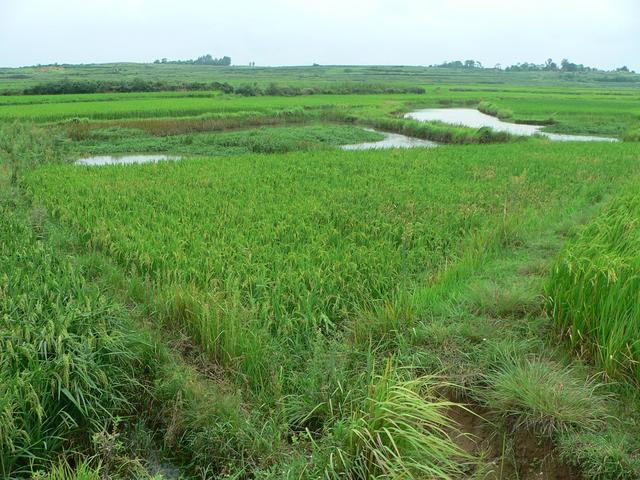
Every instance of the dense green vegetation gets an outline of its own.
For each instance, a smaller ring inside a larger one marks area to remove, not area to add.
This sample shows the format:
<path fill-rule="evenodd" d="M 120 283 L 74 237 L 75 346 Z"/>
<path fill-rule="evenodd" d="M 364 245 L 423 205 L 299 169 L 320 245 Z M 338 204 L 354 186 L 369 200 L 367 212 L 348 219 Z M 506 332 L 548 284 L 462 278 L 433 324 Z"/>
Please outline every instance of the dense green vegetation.
<path fill-rule="evenodd" d="M 234 86 L 228 83 L 213 82 L 209 83 L 201 82 L 188 82 L 170 83 L 159 81 L 152 81 L 136 78 L 131 81 L 101 81 L 79 80 L 71 81 L 67 79 L 35 85 L 26 88 L 21 92 L 26 95 L 37 95 L 68 94 L 148 92 L 177 91 L 220 91 L 226 93 L 233 93 L 243 96 L 291 96 L 321 94 L 341 94 L 358 93 L 362 94 L 385 93 L 424 93 L 424 89 L 417 87 L 386 86 L 370 84 L 345 84 L 329 86 L 302 87 L 281 86 L 273 82 L 264 88 L 256 83 L 251 83 Z"/>
<path fill-rule="evenodd" d="M 36 476 L 52 480 L 113 478 L 346 479 L 526 479 L 541 478 L 640 479 L 636 243 L 640 113 L 637 89 L 611 86 L 601 72 L 494 72 L 476 68 L 457 69 L 404 67 L 216 68 L 167 64 L 154 65 L 81 66 L 47 70 L 20 69 L 10 84 L 0 71 L 0 84 L 20 90 L 46 82 L 168 82 L 227 82 L 234 90 L 0 96 L 0 472 L 5 477 Z M 511 121 L 539 123 L 550 131 L 614 135 L 626 140 L 616 144 L 553 143 L 541 138 L 519 138 L 494 132 L 404 119 L 403 114 L 416 108 L 468 106 Z M 364 126 L 450 144 L 433 149 L 343 152 L 337 146 L 382 138 Z M 82 167 L 70 163 L 81 155 L 150 152 L 181 154 L 183 161 L 127 166 Z M 357 94 L 339 88 L 370 84 L 374 90 Z M 235 91 L 253 85 L 262 96 L 244 96 Z M 292 90 L 270 90 L 272 82 Z"/>
<path fill-rule="evenodd" d="M 625 72 L 503 71 L 492 69 L 406 66 L 320 66 L 276 67 L 225 66 L 160 64 L 111 63 L 113 64 L 35 66 L 13 69 L 0 67 L 0 93 L 18 93 L 28 86 L 64 80 L 123 81 L 132 81 L 137 78 L 142 80 L 159 81 L 175 84 L 185 81 L 208 83 L 214 81 L 233 85 L 250 84 L 256 83 L 264 88 L 272 83 L 285 86 L 306 88 L 347 83 L 373 84 L 391 86 L 414 86 L 425 87 L 441 84 L 469 85 L 473 84 L 491 87 L 513 85 L 538 87 L 542 86 L 581 87 L 599 86 L 603 88 L 636 87 L 640 84 L 640 76 Z"/>
<path fill-rule="evenodd" d="M 110 427 L 117 416 L 132 413 L 132 402 L 141 386 L 139 377 L 144 375 L 144 359 L 146 347 L 142 339 L 133 334 L 128 316 L 118 309 L 65 258 L 54 254 L 49 246 L 38 238 L 40 225 L 35 224 L 36 229 L 17 216 L 9 201 L 3 199 L 0 212 L 0 346 L 2 353 L 0 372 L 0 423 L 0 474 L 5 478 L 30 471 L 48 457 L 54 457 L 72 444 L 77 446 L 90 444 L 94 434 Z"/>
<path fill-rule="evenodd" d="M 420 359 L 409 352 L 427 339 L 435 325 L 449 321 L 447 313 L 431 316 L 467 289 L 468 276 L 491 259 L 516 249 L 544 225 L 543 219 L 580 210 L 611 190 L 636 168 L 637 156 L 633 147 L 589 146 L 550 145 L 527 155 L 528 145 L 473 148 L 460 156 L 460 147 L 434 151 L 242 157 L 129 167 L 78 168 L 74 166 L 41 168 L 25 178 L 30 190 L 56 217 L 80 233 L 83 245 L 108 256 L 130 275 L 135 298 L 156 313 L 156 320 L 175 335 L 186 334 L 209 359 L 234 375 L 252 406 L 274 420 L 280 407 L 285 415 L 275 432 L 297 425 L 320 434 L 333 450 L 344 413 L 353 411 L 352 388 L 373 381 L 359 379 L 369 360 L 398 351 L 397 368 L 441 369 L 444 365 L 428 355 Z M 498 414 L 515 415 L 526 425 L 559 439 L 567 432 L 602 430 L 598 414 L 612 409 L 591 384 L 563 364 L 526 360 L 532 347 L 522 346 L 492 361 L 493 351 L 504 349 L 505 326 L 522 343 L 522 328 L 542 310 L 536 291 L 519 279 L 517 288 L 490 304 L 496 286 L 472 287 L 469 321 L 488 339 L 471 350 L 468 341 L 479 333 L 455 322 L 448 328 L 463 328 L 460 346 L 449 351 L 444 367 L 452 373 L 470 362 L 485 362 L 492 389 L 483 391 L 484 377 L 466 380 L 466 386 Z M 335 339 L 362 353 L 343 365 Z M 455 288 L 443 266 L 460 265 Z M 531 382 L 533 397 L 507 382 Z M 549 385 L 546 399 L 537 397 L 546 380 Z M 604 403 L 600 410 L 593 409 L 596 402 Z M 502 330 L 491 332 L 497 321 Z"/>
<path fill-rule="evenodd" d="M 158 59 L 154 61 L 154 64 L 172 64 L 195 65 L 202 65 L 223 66 L 227 66 L 231 65 L 231 58 L 227 56 L 224 56 L 220 58 L 215 58 L 210 54 L 206 54 L 192 60 L 167 60 L 167 58 Z"/>
<path fill-rule="evenodd" d="M 344 125 L 327 125 L 311 124 L 311 125 L 291 127 L 274 127 L 218 133 L 209 133 L 182 135 L 154 136 L 142 130 L 115 127 L 90 130 L 86 139 L 74 142 L 71 146 L 72 150 L 81 154 L 111 154 L 137 152 L 159 152 L 176 154 L 221 156 L 248 153 L 283 153 L 293 151 L 301 151 L 318 150 L 363 142 L 381 140 L 383 135 L 352 126 Z"/>
<path fill-rule="evenodd" d="M 640 239 L 638 222 L 640 205 L 635 181 L 626 191 L 619 194 L 564 250 L 555 268 L 548 288 L 553 314 L 560 328 L 577 348 L 593 358 L 612 376 L 625 375 L 637 382 L 640 378 L 639 362 L 640 358 L 639 286 L 638 243 Z"/>

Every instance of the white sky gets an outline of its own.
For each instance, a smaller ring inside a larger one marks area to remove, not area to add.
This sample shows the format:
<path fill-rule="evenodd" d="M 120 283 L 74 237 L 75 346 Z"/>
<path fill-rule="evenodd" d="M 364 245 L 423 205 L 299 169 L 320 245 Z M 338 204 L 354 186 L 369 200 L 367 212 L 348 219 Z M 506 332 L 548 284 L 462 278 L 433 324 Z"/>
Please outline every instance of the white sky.
<path fill-rule="evenodd" d="M 625 65 L 640 71 L 640 0 L 223 0 L 0 0 L 0 67 L 53 63 L 96 63 L 118 61 L 152 61 L 157 58 L 186 59 L 209 53 L 215 56 L 230 55 L 235 65 L 254 61 L 259 65 L 353 64 L 390 64 L 425 65 L 450 60 L 476 59 L 489 66 L 527 61 L 539 63 L 550 57 L 559 62 L 564 56 L 577 63 L 606 68 Z"/>

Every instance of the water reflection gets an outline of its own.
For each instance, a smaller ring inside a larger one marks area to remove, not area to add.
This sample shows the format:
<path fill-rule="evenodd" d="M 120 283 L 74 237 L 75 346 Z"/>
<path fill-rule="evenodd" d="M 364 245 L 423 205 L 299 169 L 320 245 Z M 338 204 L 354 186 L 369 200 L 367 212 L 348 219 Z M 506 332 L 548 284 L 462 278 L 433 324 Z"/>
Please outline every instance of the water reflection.
<path fill-rule="evenodd" d="M 153 163 L 160 161 L 174 161 L 182 158 L 178 156 L 160 155 L 107 155 L 103 156 L 94 156 L 82 158 L 76 161 L 76 164 L 81 165 L 95 166 L 110 165 L 125 165 L 130 164 Z"/>
<path fill-rule="evenodd" d="M 382 132 L 371 129 L 365 129 L 365 130 L 378 133 L 386 137 L 382 140 L 373 142 L 369 142 L 340 146 L 344 150 L 372 150 L 379 149 L 402 148 L 427 147 L 428 148 L 437 147 L 437 143 L 394 133 Z"/>

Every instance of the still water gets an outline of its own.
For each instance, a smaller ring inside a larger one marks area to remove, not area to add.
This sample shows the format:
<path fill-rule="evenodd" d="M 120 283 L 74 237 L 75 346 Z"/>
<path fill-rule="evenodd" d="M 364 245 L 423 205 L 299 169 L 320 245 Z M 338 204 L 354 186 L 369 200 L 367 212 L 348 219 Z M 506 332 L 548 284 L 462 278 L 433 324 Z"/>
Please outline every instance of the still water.
<path fill-rule="evenodd" d="M 81 165 L 95 166 L 110 165 L 121 165 L 147 163 L 153 163 L 161 161 L 172 161 L 182 159 L 178 156 L 160 155 L 108 155 L 104 156 L 93 156 L 82 158 L 76 161 L 76 164 Z"/>
<path fill-rule="evenodd" d="M 379 141 L 347 145 L 340 146 L 344 150 L 365 150 L 388 149 L 392 148 L 435 147 L 438 145 L 437 143 L 394 133 L 390 133 L 378 131 L 371 129 L 364 129 L 384 135 L 384 139 Z"/>
<path fill-rule="evenodd" d="M 554 141 L 594 141 L 615 142 L 619 141 L 614 138 L 578 135 L 570 135 L 550 133 L 542 131 L 543 126 L 509 123 L 501 120 L 497 118 L 483 113 L 475 109 L 459 108 L 448 108 L 444 109 L 425 109 L 407 113 L 404 117 L 426 122 L 436 121 L 473 128 L 488 127 L 499 132 L 507 132 L 515 135 L 528 136 L 538 134 L 546 137 Z"/>

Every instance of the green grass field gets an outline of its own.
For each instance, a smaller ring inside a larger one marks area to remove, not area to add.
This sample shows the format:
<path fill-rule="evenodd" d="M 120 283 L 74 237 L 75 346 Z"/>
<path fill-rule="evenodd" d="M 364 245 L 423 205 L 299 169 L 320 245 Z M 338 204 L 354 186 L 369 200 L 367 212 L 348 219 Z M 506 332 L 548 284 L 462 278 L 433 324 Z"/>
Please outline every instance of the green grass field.
<path fill-rule="evenodd" d="M 248 67 L 244 66 L 214 67 L 203 65 L 162 65 L 123 63 L 119 64 L 38 66 L 15 69 L 0 68 L 0 91 L 15 92 L 29 86 L 66 79 L 72 80 L 132 80 L 136 79 L 173 82 L 188 80 L 196 82 L 228 82 L 235 85 L 253 83 L 264 85 L 273 83 L 303 87 L 341 83 L 346 84 L 375 84 L 413 86 L 417 85 L 428 86 L 446 83 L 459 85 L 480 84 L 490 88 L 496 85 L 512 84 L 530 86 L 562 86 L 569 85 L 573 87 L 600 85 L 607 88 L 628 86 L 637 87 L 640 82 L 634 74 L 555 72 L 503 72 L 490 69 L 479 70 L 436 68 L 413 66 L 337 66 Z"/>
<path fill-rule="evenodd" d="M 633 74 L 622 82 L 604 74 L 473 72 L 406 67 L 317 67 L 274 69 L 220 68 L 216 81 L 312 86 L 336 81 L 424 87 L 425 94 L 361 94 L 246 97 L 216 92 L 185 92 L 1 96 L 0 107 L 0 476 L 50 479 L 151 478 L 306 479 L 640 479 L 640 425 L 637 328 L 637 191 L 640 153 L 634 132 L 640 127 L 640 99 Z M 478 107 L 506 120 L 545 124 L 548 131 L 619 136 L 619 143 L 556 143 L 540 138 L 518 138 L 489 131 L 404 120 L 401 114 L 420 107 Z M 0 87 L 10 90 L 66 75 L 206 80 L 209 71 L 200 67 L 119 65 L 0 71 Z M 338 146 L 383 138 L 363 126 L 441 142 L 440 147 L 349 152 Z M 72 164 L 80 156 L 123 153 L 166 153 L 184 156 L 179 162 L 91 167 Z"/>

